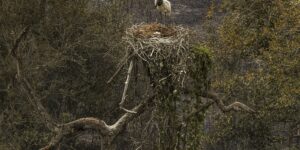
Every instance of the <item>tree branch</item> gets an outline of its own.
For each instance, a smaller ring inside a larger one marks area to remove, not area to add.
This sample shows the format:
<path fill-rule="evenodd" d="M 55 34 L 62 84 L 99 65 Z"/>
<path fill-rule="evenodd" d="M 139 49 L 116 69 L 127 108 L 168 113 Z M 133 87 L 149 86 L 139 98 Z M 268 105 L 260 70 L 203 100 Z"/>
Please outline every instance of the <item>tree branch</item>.
<path fill-rule="evenodd" d="M 241 111 L 243 110 L 249 113 L 253 113 L 256 111 L 254 110 L 248 106 L 240 102 L 237 102 L 237 101 L 227 106 L 224 103 L 222 99 L 220 99 L 218 95 L 216 94 L 218 93 L 212 92 L 206 92 L 208 93 L 204 96 L 207 98 L 214 100 L 214 101 L 221 110 L 223 112 L 228 112 L 233 110 L 236 111 Z"/>
<path fill-rule="evenodd" d="M 43 120 L 46 125 L 48 129 L 54 132 L 57 130 L 56 124 L 53 119 L 43 106 L 40 100 L 41 100 L 34 91 L 29 81 L 24 77 L 22 77 L 21 72 L 21 66 L 22 62 L 20 58 L 19 58 L 17 54 L 17 49 L 18 51 L 21 41 L 22 41 L 26 38 L 29 33 L 29 32 L 34 24 L 38 24 L 43 18 L 45 16 L 46 6 L 47 0 L 41 0 L 40 7 L 40 13 L 41 13 L 37 22 L 29 25 L 24 28 L 15 41 L 8 55 L 8 56 L 12 56 L 13 60 L 15 60 L 17 71 L 17 73 L 16 78 L 25 91 L 30 103 L 37 109 L 40 115 L 39 115 L 42 121 Z"/>
<path fill-rule="evenodd" d="M 127 78 L 125 82 L 124 89 L 122 96 L 121 102 L 119 104 L 120 108 L 125 111 L 131 113 L 137 113 L 134 111 L 132 111 L 125 109 L 123 105 L 124 105 L 125 100 L 127 96 L 128 85 L 129 85 L 131 74 L 133 66 L 133 60 L 131 60 L 129 66 L 127 74 Z"/>
<path fill-rule="evenodd" d="M 123 115 L 112 125 L 107 125 L 104 121 L 97 118 L 88 117 L 86 118 L 81 118 L 76 120 L 59 126 L 59 128 L 56 133 L 56 134 L 46 146 L 40 149 L 41 150 L 49 150 L 53 149 L 58 146 L 61 141 L 65 136 L 70 134 L 79 130 L 91 129 L 95 130 L 100 131 L 101 135 L 103 136 L 110 137 L 114 137 L 118 135 L 122 130 L 131 120 L 140 115 L 145 111 L 145 107 L 151 102 L 152 102 L 155 97 L 154 96 L 150 97 L 146 100 L 147 101 L 142 102 L 131 110 L 137 113 L 130 113 L 128 112 Z"/>
<path fill-rule="evenodd" d="M 111 83 L 112 81 L 115 77 L 121 70 L 124 66 L 126 64 L 124 63 L 120 65 L 117 70 L 107 82 L 107 84 Z"/>
<path fill-rule="evenodd" d="M 42 105 L 41 100 L 42 99 L 38 97 L 28 80 L 24 77 L 20 77 L 19 79 L 22 85 L 24 90 L 25 90 L 29 100 L 34 107 L 35 105 L 34 109 L 35 107 L 39 113 L 39 116 L 41 120 L 43 120 L 48 129 L 52 131 L 52 132 L 56 132 L 57 128 L 57 124 L 56 123 L 49 113 L 47 112 L 46 108 Z"/>
<path fill-rule="evenodd" d="M 36 107 L 40 115 L 39 115 L 42 121 L 43 120 L 49 130 L 55 132 L 56 128 L 56 124 L 52 118 L 45 109 L 40 101 L 40 100 L 28 80 L 24 77 L 22 77 L 21 72 L 21 61 L 18 57 L 16 52 L 22 40 L 26 37 L 30 30 L 31 26 L 30 24 L 29 26 L 25 27 L 25 28 L 22 32 L 18 37 L 15 42 L 12 49 L 11 48 L 10 55 L 15 60 L 17 71 L 17 75 L 16 77 L 18 81 L 26 92 L 27 95 L 30 103 L 34 106 L 35 109 Z"/>
<path fill-rule="evenodd" d="M 18 78 L 21 74 L 21 61 L 18 56 L 17 53 L 17 49 L 18 49 L 21 42 L 21 41 L 25 39 L 29 32 L 32 26 L 33 25 L 28 25 L 28 27 L 27 25 L 19 35 L 15 41 L 12 47 L 12 48 L 8 54 L 8 56 L 12 56 L 15 61 L 17 70 L 17 76 Z"/>
<path fill-rule="evenodd" d="M 154 100 L 155 96 L 150 96 L 152 97 L 149 97 L 146 101 L 142 102 L 138 105 L 134 107 L 131 111 L 136 112 L 134 113 L 128 112 L 123 115 L 118 121 L 111 126 L 115 131 L 117 135 L 125 125 L 126 126 L 128 123 L 129 122 L 134 118 L 138 116 L 144 112 L 145 111 L 145 107 Z"/>
<path fill-rule="evenodd" d="M 17 59 L 18 58 L 17 56 L 17 52 L 16 52 L 19 47 L 20 44 L 22 40 L 24 40 L 28 34 L 31 29 L 33 25 L 37 24 L 45 17 L 46 9 L 47 0 L 41 0 L 40 3 L 40 15 L 38 21 L 32 24 L 27 25 L 19 35 L 15 41 L 9 53 L 8 54 L 9 57 L 10 55 Z"/>
<path fill-rule="evenodd" d="M 118 64 L 118 69 L 116 71 L 112 76 L 113 77 L 109 77 L 111 78 L 107 81 L 107 84 L 111 83 L 115 77 L 121 70 L 123 68 L 127 61 L 128 60 L 133 56 L 135 55 L 133 54 L 130 55 L 127 53 L 121 62 L 119 66 Z"/>
<path fill-rule="evenodd" d="M 193 117 L 195 115 L 203 111 L 204 111 L 214 104 L 214 102 L 212 101 L 210 101 L 202 105 L 198 108 L 187 115 L 184 119 L 184 121 L 186 121 Z"/>

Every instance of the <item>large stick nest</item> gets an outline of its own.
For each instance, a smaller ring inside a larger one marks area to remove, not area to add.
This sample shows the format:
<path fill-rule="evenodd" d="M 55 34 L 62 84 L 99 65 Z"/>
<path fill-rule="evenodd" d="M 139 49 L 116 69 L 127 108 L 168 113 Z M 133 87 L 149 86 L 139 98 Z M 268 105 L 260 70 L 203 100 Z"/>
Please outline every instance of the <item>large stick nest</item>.
<path fill-rule="evenodd" d="M 179 26 L 167 26 L 160 24 L 155 23 L 151 24 L 143 24 L 135 25 L 130 28 L 126 31 L 126 35 L 123 40 L 126 42 L 128 53 L 134 55 L 147 62 L 151 75 L 159 85 L 160 83 L 163 87 L 166 81 L 167 82 L 174 87 L 174 90 L 184 87 L 189 68 L 190 67 L 195 56 L 192 49 L 191 35 L 191 31 L 186 28 Z"/>

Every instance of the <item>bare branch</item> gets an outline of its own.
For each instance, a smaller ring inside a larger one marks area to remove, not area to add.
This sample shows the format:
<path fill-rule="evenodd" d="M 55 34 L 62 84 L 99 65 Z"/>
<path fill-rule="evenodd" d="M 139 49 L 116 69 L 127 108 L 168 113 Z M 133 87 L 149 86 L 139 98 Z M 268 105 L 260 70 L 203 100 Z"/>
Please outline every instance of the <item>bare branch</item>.
<path fill-rule="evenodd" d="M 252 109 L 248 106 L 240 102 L 235 102 L 227 106 L 224 103 L 222 99 L 220 99 L 218 95 L 216 94 L 218 93 L 212 92 L 207 92 L 206 97 L 207 98 L 214 100 L 217 105 L 222 111 L 223 112 L 228 112 L 233 110 L 236 111 L 241 111 L 243 110 L 249 113 L 253 113 L 256 111 Z"/>
<path fill-rule="evenodd" d="M 120 109 L 124 110 L 125 112 L 132 113 L 137 113 L 135 111 L 129 110 L 121 106 Z"/>
<path fill-rule="evenodd" d="M 23 30 L 19 35 L 15 41 L 8 55 L 9 56 L 11 55 L 12 56 L 16 59 L 18 59 L 17 54 L 17 52 L 16 52 L 19 47 L 20 44 L 22 40 L 24 40 L 28 34 L 34 24 L 38 24 L 43 18 L 45 16 L 46 6 L 47 0 L 41 0 L 40 5 L 40 15 L 38 21 L 32 24 L 26 26 Z"/>
<path fill-rule="evenodd" d="M 177 129 L 180 130 L 181 130 L 181 128 L 185 126 L 187 121 L 196 115 L 203 111 L 204 111 L 214 104 L 214 102 L 213 101 L 209 101 L 205 103 L 206 104 L 201 105 L 195 110 L 189 113 L 188 115 L 184 116 L 184 117 L 180 123 L 180 124 L 177 125 Z"/>
<path fill-rule="evenodd" d="M 142 102 L 131 110 L 137 113 L 130 113 L 128 112 L 119 118 L 117 122 L 112 125 L 108 125 L 102 120 L 95 118 L 90 117 L 77 119 L 77 120 L 64 124 L 59 126 L 59 128 L 56 133 L 56 134 L 48 144 L 48 145 L 40 149 L 41 150 L 49 150 L 54 148 L 58 146 L 61 141 L 65 136 L 82 129 L 93 129 L 99 131 L 103 136 L 110 137 L 114 137 L 118 135 L 122 130 L 131 120 L 140 115 L 145 111 L 145 107 L 151 102 L 152 102 L 155 97 L 154 96 L 147 98 L 147 100 Z"/>
<path fill-rule="evenodd" d="M 119 65 L 117 70 L 116 71 L 112 76 L 107 82 L 107 84 L 111 83 L 113 79 L 114 79 L 117 74 L 118 76 L 118 74 L 124 66 L 128 60 L 132 58 L 134 55 L 135 54 L 130 54 L 130 56 L 127 52 L 125 56 L 126 57 L 124 57 Z"/>
<path fill-rule="evenodd" d="M 12 48 L 9 53 L 8 56 L 13 56 L 11 57 L 15 60 L 17 71 L 17 76 L 18 78 L 21 74 L 21 70 L 20 69 L 21 65 L 21 61 L 17 55 L 17 49 L 18 49 L 21 42 L 21 41 L 25 39 L 29 32 L 32 26 L 30 25 L 28 25 L 28 27 L 27 25 L 19 35 L 15 41 L 12 47 Z"/>
<path fill-rule="evenodd" d="M 198 107 L 200 108 L 198 108 L 187 115 L 184 119 L 184 121 L 187 121 L 188 120 L 195 115 L 203 111 L 204 111 L 210 107 L 210 106 L 214 104 L 214 102 L 212 101 L 210 101 L 200 106 Z"/>
<path fill-rule="evenodd" d="M 18 49 L 20 44 L 23 39 L 25 39 L 25 38 L 28 34 L 32 26 L 33 25 L 28 25 L 28 27 L 27 25 L 19 35 L 15 41 L 12 48 L 9 53 L 8 55 L 11 55 L 16 58 L 17 57 L 16 53 L 17 54 L 16 50 Z"/>
<path fill-rule="evenodd" d="M 117 70 L 107 82 L 107 84 L 111 83 L 112 81 L 115 77 L 121 70 L 124 66 L 125 64 L 126 63 L 122 63 Z"/>
<path fill-rule="evenodd" d="M 17 49 L 19 48 L 21 41 L 25 39 L 33 25 L 33 24 L 26 26 L 15 41 L 12 48 L 9 53 L 9 56 L 13 56 L 11 57 L 15 60 L 17 71 L 17 75 L 16 77 L 18 81 L 26 92 L 28 98 L 30 103 L 37 108 L 37 109 L 40 114 L 39 117 L 40 115 L 41 120 L 43 120 L 46 125 L 48 129 L 54 132 L 57 130 L 56 125 L 56 124 L 53 119 L 46 110 L 43 106 L 40 100 L 41 100 L 34 91 L 34 90 L 29 82 L 26 78 L 21 76 L 21 66 L 22 62 L 18 56 L 17 53 Z M 44 10 L 45 8 L 46 0 L 42 0 L 41 5 L 41 11 L 46 11 Z M 41 20 L 43 16 L 42 15 L 39 21 Z"/>
<path fill-rule="evenodd" d="M 19 79 L 23 81 L 22 83 L 21 81 L 22 86 L 23 86 L 25 91 L 28 96 L 29 100 L 34 107 L 35 105 L 35 107 L 39 113 L 39 116 L 41 120 L 43 120 L 48 129 L 54 132 L 57 130 L 57 126 L 54 120 L 51 116 L 47 111 L 45 107 L 42 105 L 41 100 L 35 92 L 28 80 L 24 77 L 23 77 Z"/>
<path fill-rule="evenodd" d="M 229 110 L 228 111 L 232 110 L 239 111 L 243 110 L 250 113 L 251 112 L 252 113 L 256 112 L 255 111 L 246 105 L 240 102 L 237 102 L 237 101 L 227 106 L 225 106 L 225 110 Z"/>
<path fill-rule="evenodd" d="M 81 118 L 71 122 L 61 125 L 56 134 L 51 140 L 48 144 L 48 145 L 40 149 L 41 150 L 48 150 L 53 149 L 58 146 L 62 139 L 66 136 L 81 129 L 94 129 L 100 131 L 102 135 L 103 134 L 106 135 L 106 134 L 110 134 L 110 130 L 109 126 L 107 126 L 105 122 L 96 118 L 89 117 L 87 118 Z"/>
<path fill-rule="evenodd" d="M 21 76 L 21 61 L 18 57 L 17 54 L 17 50 L 19 47 L 21 41 L 26 37 L 29 32 L 31 28 L 31 24 L 30 26 L 25 27 L 21 34 L 19 35 L 14 44 L 12 50 L 11 48 L 10 54 L 15 61 L 17 70 L 17 79 L 20 83 L 24 90 L 25 90 L 30 103 L 37 108 L 38 112 L 40 113 L 40 117 L 44 122 L 49 130 L 53 131 L 53 133 L 56 129 L 56 125 L 54 121 L 43 106 L 34 90 L 29 82 L 26 78 Z"/>
<path fill-rule="evenodd" d="M 39 149 L 41 150 L 50 150 L 55 148 L 61 141 L 64 136 L 63 132 L 61 131 L 63 130 L 59 130 L 58 132 L 59 133 L 55 135 L 48 144 L 48 145 L 42 148 Z"/>
<path fill-rule="evenodd" d="M 134 111 L 130 111 L 124 108 L 123 105 L 127 96 L 128 84 L 129 86 L 130 78 L 133 66 L 133 60 L 131 60 L 129 66 L 127 74 L 127 78 L 125 82 L 124 89 L 122 96 L 121 103 L 120 101 L 119 105 L 121 109 L 126 111 L 127 112 L 131 112 L 135 113 Z"/>
<path fill-rule="evenodd" d="M 146 101 L 142 102 L 138 105 L 134 107 L 131 111 L 132 111 L 137 113 L 132 113 L 128 112 L 123 115 L 116 123 L 111 126 L 112 127 L 115 129 L 116 134 L 118 134 L 124 126 L 126 126 L 128 123 L 129 122 L 134 118 L 138 116 L 144 112 L 145 110 L 146 105 L 152 102 L 155 97 L 156 96 L 151 96 L 153 97 L 149 97 Z"/>

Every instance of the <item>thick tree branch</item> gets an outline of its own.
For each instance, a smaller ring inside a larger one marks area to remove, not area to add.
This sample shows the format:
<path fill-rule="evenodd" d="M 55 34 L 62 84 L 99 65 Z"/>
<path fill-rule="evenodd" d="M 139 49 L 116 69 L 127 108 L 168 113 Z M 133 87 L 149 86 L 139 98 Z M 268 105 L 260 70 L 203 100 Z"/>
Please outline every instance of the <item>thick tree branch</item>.
<path fill-rule="evenodd" d="M 51 150 L 57 147 L 62 140 L 65 136 L 70 134 L 79 130 L 91 129 L 99 131 L 103 135 L 101 136 L 109 137 L 113 137 L 117 136 L 128 123 L 133 119 L 140 115 L 146 110 L 145 108 L 148 104 L 152 102 L 155 97 L 153 96 L 136 106 L 131 110 L 137 113 L 132 113 L 128 112 L 123 115 L 112 125 L 107 125 L 104 121 L 97 118 L 88 117 L 86 118 L 81 118 L 76 120 L 59 126 L 59 128 L 56 134 L 48 144 L 48 145 L 40 149 L 41 150 Z"/>
<path fill-rule="evenodd" d="M 151 96 L 153 97 L 148 98 L 146 101 L 142 102 L 138 105 L 134 107 L 131 111 L 136 112 L 134 113 L 128 112 L 123 115 L 118 121 L 111 126 L 115 131 L 116 135 L 117 134 L 121 131 L 123 127 L 127 125 L 128 123 L 129 122 L 134 118 L 138 116 L 144 112 L 146 110 L 145 107 L 154 100 L 155 96 Z"/>

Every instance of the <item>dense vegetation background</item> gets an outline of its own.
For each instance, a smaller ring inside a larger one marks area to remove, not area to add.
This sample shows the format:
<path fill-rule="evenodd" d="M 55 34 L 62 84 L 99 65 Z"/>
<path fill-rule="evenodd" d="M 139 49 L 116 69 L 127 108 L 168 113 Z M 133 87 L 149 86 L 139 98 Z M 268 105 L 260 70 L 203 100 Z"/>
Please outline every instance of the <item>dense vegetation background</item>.
<path fill-rule="evenodd" d="M 126 49 L 121 41 L 126 29 L 135 23 L 152 22 L 159 16 L 153 5 L 153 1 L 143 0 L 127 0 L 123 1 L 115 0 L 78 0 L 74 1 L 66 0 L 0 0 L 0 7 L 0 149 L 38 149 L 46 145 L 53 135 L 49 130 L 47 122 L 42 121 L 47 115 L 41 115 L 40 110 L 45 109 L 57 122 L 64 123 L 83 117 L 95 117 L 103 119 L 109 124 L 115 122 L 123 112 L 119 109 L 118 104 L 121 98 L 126 72 L 125 68 L 110 84 L 106 83 L 121 63 Z M 199 73 L 197 77 L 209 82 L 211 87 L 217 91 L 225 99 L 227 104 L 237 100 L 243 102 L 256 110 L 255 114 L 236 112 L 223 113 L 215 106 L 208 108 L 191 118 L 187 125 L 181 149 L 233 150 L 294 149 L 300 149 L 300 4 L 299 0 L 225 0 L 219 1 L 207 0 L 199 1 L 173 0 L 173 12 L 170 22 L 178 25 L 182 25 L 195 31 L 198 47 L 209 59 L 209 77 Z M 169 117 L 174 110 L 164 110 L 171 107 L 165 107 L 161 110 L 147 111 L 139 117 L 130 122 L 124 130 L 114 141 L 118 149 L 173 149 L 178 131 L 173 127 L 162 126 L 162 121 Z M 101 138 L 95 131 L 83 131 L 62 140 L 62 149 L 100 149 Z M 147 88 L 146 79 L 141 77 L 135 80 L 130 93 L 132 100 L 129 106 L 133 106 L 143 97 L 143 93 Z M 30 83 L 31 89 L 27 87 L 19 80 L 20 76 Z M 39 100 L 43 106 L 36 103 L 32 99 Z M 21 36 L 26 31 L 25 37 Z"/>

